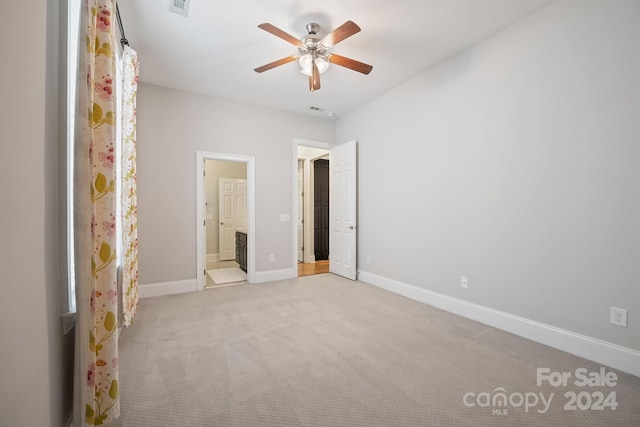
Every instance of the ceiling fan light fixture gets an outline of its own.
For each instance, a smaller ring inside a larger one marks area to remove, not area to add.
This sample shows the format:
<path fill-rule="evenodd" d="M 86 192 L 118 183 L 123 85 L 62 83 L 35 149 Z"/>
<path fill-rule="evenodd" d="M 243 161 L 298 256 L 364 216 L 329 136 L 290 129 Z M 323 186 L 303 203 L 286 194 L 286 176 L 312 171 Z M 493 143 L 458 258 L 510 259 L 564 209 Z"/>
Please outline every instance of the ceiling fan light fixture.
<path fill-rule="evenodd" d="M 325 56 L 323 55 L 318 55 L 315 59 L 315 63 L 318 68 L 320 74 L 321 74 L 327 70 L 329 66 L 329 62 Z"/>
<path fill-rule="evenodd" d="M 301 55 L 298 60 L 299 64 L 302 68 L 301 72 L 306 75 L 310 75 L 311 71 L 313 58 L 312 55 L 307 53 L 308 54 Z"/>
<path fill-rule="evenodd" d="M 318 69 L 319 73 L 321 74 L 327 70 L 329 66 L 329 62 L 324 55 L 316 55 L 315 61 L 312 54 L 307 53 L 301 56 L 298 61 L 301 68 L 301 73 L 307 76 L 312 76 L 312 65 L 314 61 Z"/>

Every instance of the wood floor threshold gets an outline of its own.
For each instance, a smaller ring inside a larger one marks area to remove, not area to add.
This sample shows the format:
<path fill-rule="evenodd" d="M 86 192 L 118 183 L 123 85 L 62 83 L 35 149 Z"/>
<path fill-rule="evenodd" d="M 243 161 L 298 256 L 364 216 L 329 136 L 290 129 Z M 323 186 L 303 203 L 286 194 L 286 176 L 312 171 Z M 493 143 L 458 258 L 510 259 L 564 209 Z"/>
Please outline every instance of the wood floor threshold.
<path fill-rule="evenodd" d="M 329 273 L 329 260 L 323 260 L 322 261 L 318 261 L 314 263 L 298 263 L 298 277 L 312 275 L 316 274 Z"/>

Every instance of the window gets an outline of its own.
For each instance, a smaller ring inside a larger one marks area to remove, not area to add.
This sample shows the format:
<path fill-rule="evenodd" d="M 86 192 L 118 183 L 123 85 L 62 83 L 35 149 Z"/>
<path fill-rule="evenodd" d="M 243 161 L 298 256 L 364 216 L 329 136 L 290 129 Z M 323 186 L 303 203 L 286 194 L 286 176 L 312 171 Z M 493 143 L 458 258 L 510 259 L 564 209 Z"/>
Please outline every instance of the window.
<path fill-rule="evenodd" d="M 75 128 L 76 89 L 78 73 L 78 56 L 81 0 L 66 0 L 66 7 L 63 11 L 62 27 L 65 34 L 66 45 L 60 49 L 66 53 L 61 75 L 66 78 L 62 85 L 65 90 L 61 91 L 66 95 L 62 126 L 64 130 L 63 146 L 61 150 L 61 195 L 64 199 L 62 212 L 62 216 L 65 220 L 61 230 L 61 239 L 65 250 L 62 251 L 62 264 L 63 301 L 61 302 L 63 314 L 75 313 L 76 307 L 74 272 L 73 211 L 74 207 L 73 198 L 73 160 Z"/>

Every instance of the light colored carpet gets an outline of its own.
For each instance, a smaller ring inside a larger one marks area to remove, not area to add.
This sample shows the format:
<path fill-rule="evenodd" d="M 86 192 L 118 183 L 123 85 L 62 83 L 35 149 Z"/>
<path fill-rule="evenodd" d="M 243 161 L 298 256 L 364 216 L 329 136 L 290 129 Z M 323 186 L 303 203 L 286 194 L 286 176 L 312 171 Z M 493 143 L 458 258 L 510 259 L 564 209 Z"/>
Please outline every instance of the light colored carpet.
<path fill-rule="evenodd" d="M 614 387 L 537 386 L 535 369 L 547 367 L 554 371 L 599 370 L 599 365 L 358 282 L 349 281 L 330 274 L 325 274 L 265 284 L 224 287 L 204 292 L 143 299 L 134 324 L 123 332 L 120 343 L 121 417 L 114 425 L 135 427 L 182 426 L 456 426 L 532 425 L 585 426 L 637 426 L 640 418 L 640 378 L 617 372 L 618 382 Z M 564 410 L 567 392 L 615 393 L 618 404 L 616 411 Z M 515 396 L 505 415 L 492 415 L 492 407 L 466 406 L 463 399 L 467 393 L 494 395 L 497 387 L 503 387 L 509 396 Z M 554 394 L 549 410 L 541 415 L 542 402 L 534 408 L 514 407 L 526 393 Z"/>
<path fill-rule="evenodd" d="M 226 284 L 231 283 L 242 282 L 247 280 L 247 276 L 245 272 L 238 267 L 234 267 L 230 268 L 226 268 L 210 270 L 207 270 L 208 275 L 209 275 L 216 285 Z"/>

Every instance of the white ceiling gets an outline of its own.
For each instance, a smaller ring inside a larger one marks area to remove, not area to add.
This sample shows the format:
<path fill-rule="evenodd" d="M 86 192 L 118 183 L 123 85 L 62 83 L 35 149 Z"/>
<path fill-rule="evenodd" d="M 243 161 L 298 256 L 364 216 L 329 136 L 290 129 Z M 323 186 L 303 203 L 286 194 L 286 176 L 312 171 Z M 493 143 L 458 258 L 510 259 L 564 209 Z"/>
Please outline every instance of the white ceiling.
<path fill-rule="evenodd" d="M 119 4 L 126 35 L 132 48 L 138 51 L 141 64 L 140 78 L 143 82 L 321 117 L 338 117 L 376 97 L 452 55 L 549 4 L 552 0 L 233 0 L 224 1 L 191 0 L 188 18 L 169 12 L 170 0 L 123 0 Z M 321 25 L 320 35 L 331 31 L 348 20 L 353 20 L 363 30 L 335 46 L 329 51 L 373 65 L 373 70 L 368 76 L 333 64 L 321 77 L 322 90 L 311 93 L 296 61 L 259 74 L 252 69 L 298 52 L 294 46 L 258 28 L 258 24 L 268 22 L 297 38 L 306 34 L 305 25 L 313 21 Z M 321 108 L 320 112 L 310 110 L 311 106 Z"/>

